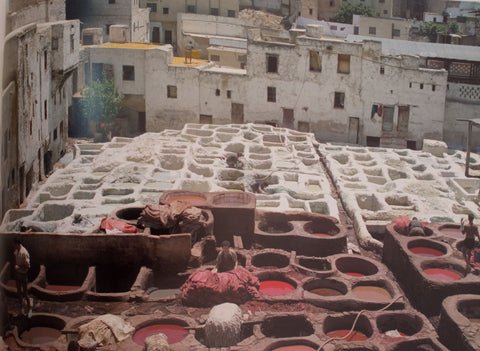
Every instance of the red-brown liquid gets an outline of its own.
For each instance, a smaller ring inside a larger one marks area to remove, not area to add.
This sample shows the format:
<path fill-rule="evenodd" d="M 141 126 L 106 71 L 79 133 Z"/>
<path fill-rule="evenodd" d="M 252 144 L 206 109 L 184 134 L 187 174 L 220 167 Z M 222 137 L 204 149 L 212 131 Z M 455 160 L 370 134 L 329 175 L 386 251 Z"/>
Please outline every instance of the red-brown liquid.
<path fill-rule="evenodd" d="M 184 195 L 181 195 L 177 196 L 173 196 L 168 198 L 166 202 L 170 203 L 174 201 L 181 201 L 185 202 L 194 206 L 198 205 L 202 205 L 205 204 L 206 200 L 205 198 L 198 196 Z"/>
<path fill-rule="evenodd" d="M 443 228 L 441 229 L 440 230 L 441 234 L 454 238 L 459 239 L 464 238 L 464 236 L 460 229 L 458 228 Z"/>
<path fill-rule="evenodd" d="M 321 296 L 337 296 L 344 295 L 339 291 L 334 289 L 328 288 L 318 288 L 316 289 L 310 290 L 310 292 Z"/>
<path fill-rule="evenodd" d="M 343 272 L 344 274 L 349 275 L 355 277 L 361 277 L 365 276 L 365 274 L 354 272 Z"/>
<path fill-rule="evenodd" d="M 412 252 L 418 255 L 426 257 L 434 257 L 443 256 L 443 254 L 441 251 L 427 247 L 414 247 L 409 249 Z"/>
<path fill-rule="evenodd" d="M 294 290 L 295 290 L 295 287 L 290 284 L 287 283 L 282 281 L 268 280 L 269 281 L 264 281 L 260 282 L 260 288 L 259 290 L 263 293 L 269 295 L 276 295 L 285 294 Z"/>
<path fill-rule="evenodd" d="M 380 300 L 383 301 L 391 299 L 391 294 L 385 289 L 381 287 L 373 286 L 359 286 L 352 289 L 352 293 L 357 297 L 364 300 L 371 301 L 376 301 Z"/>
<path fill-rule="evenodd" d="M 354 331 L 345 339 L 343 340 L 348 341 L 363 341 L 368 339 L 368 337 L 364 334 L 358 331 Z M 331 338 L 340 338 L 346 336 L 350 331 L 351 330 L 337 330 L 329 332 L 326 335 Z"/>
<path fill-rule="evenodd" d="M 463 277 L 459 275 L 459 274 L 449 270 L 436 268 L 430 268 L 432 269 L 427 269 L 423 271 L 428 275 L 440 280 L 447 281 L 459 280 Z"/>
<path fill-rule="evenodd" d="M 142 346 L 145 344 L 145 340 L 148 336 L 160 333 L 167 335 L 168 344 L 172 344 L 177 343 L 181 341 L 188 335 L 188 331 L 183 327 L 178 325 L 170 324 L 156 324 L 140 329 L 135 333 L 133 337 L 133 341 L 137 344 Z"/>
<path fill-rule="evenodd" d="M 319 237 L 330 237 L 331 235 L 323 233 L 313 233 L 312 235 Z"/>
<path fill-rule="evenodd" d="M 60 285 L 47 285 L 45 289 L 47 290 L 58 291 L 72 291 L 76 290 L 80 288 L 80 286 L 76 286 Z"/>
<path fill-rule="evenodd" d="M 32 327 L 32 328 L 22 333 L 21 336 L 22 341 L 29 344 L 41 344 L 53 341 L 57 339 L 62 336 L 61 332 L 56 329 L 45 327 Z"/>

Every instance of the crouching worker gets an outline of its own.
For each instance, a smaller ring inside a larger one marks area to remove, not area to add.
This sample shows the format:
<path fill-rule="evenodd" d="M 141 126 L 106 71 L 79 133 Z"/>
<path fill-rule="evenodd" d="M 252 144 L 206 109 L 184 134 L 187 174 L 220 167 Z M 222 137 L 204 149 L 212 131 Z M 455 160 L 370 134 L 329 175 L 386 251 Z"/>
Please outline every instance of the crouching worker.
<path fill-rule="evenodd" d="M 413 217 L 408 227 L 408 235 L 411 236 L 425 236 L 425 232 L 422 224 L 420 220 L 417 219 L 417 217 Z"/>
<path fill-rule="evenodd" d="M 230 271 L 237 268 L 238 263 L 237 256 L 233 248 L 230 247 L 230 241 L 223 241 L 221 245 L 222 249 L 217 257 L 216 265 L 212 272 L 218 272 L 218 273 Z"/>

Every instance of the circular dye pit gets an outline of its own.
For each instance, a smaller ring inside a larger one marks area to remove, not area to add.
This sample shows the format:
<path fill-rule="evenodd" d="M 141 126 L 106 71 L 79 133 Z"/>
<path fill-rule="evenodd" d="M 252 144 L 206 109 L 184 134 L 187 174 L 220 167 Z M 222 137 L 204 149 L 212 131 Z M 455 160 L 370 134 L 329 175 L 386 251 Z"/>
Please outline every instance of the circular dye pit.
<path fill-rule="evenodd" d="M 180 195 L 176 196 L 172 196 L 167 199 L 166 202 L 169 203 L 176 201 L 181 201 L 186 202 L 194 206 L 204 205 L 206 203 L 206 199 L 200 196 L 186 195 Z"/>
<path fill-rule="evenodd" d="M 318 237 L 331 237 L 331 235 L 330 234 L 320 233 L 312 233 L 311 235 Z"/>
<path fill-rule="evenodd" d="M 291 345 L 287 346 L 283 346 L 276 348 L 272 349 L 272 351 L 316 351 L 316 348 L 312 348 L 312 347 L 304 345 Z"/>
<path fill-rule="evenodd" d="M 461 232 L 460 228 L 452 227 L 443 227 L 439 228 L 440 233 L 443 235 L 457 239 L 463 239 L 464 237 L 463 233 Z"/>
<path fill-rule="evenodd" d="M 350 276 L 357 277 L 364 277 L 365 275 L 365 274 L 354 272 L 341 272 L 343 273 Z"/>
<path fill-rule="evenodd" d="M 428 247 L 424 247 L 418 246 L 420 247 L 413 247 L 409 249 L 411 252 L 420 256 L 427 257 L 437 257 L 442 256 L 445 254 L 444 253 L 438 250 Z"/>
<path fill-rule="evenodd" d="M 357 331 L 354 330 L 346 339 L 343 340 L 348 341 L 363 341 L 369 339 L 366 335 L 361 332 Z M 328 332 L 326 335 L 331 338 L 341 338 L 346 336 L 350 331 L 351 330 L 343 329 L 339 329 L 341 330 L 336 330 Z"/>
<path fill-rule="evenodd" d="M 392 297 L 390 293 L 384 288 L 376 286 L 358 286 L 352 289 L 352 293 L 358 298 L 369 301 L 375 301 L 382 300 L 380 301 L 390 300 Z"/>
<path fill-rule="evenodd" d="M 183 327 L 179 325 L 171 324 L 155 324 L 140 329 L 135 333 L 133 337 L 133 341 L 137 344 L 142 346 L 145 344 L 145 340 L 148 336 L 160 333 L 166 334 L 167 338 L 168 344 L 173 344 L 177 343 L 181 341 L 188 335 L 188 331 Z"/>
<path fill-rule="evenodd" d="M 344 294 L 340 291 L 335 289 L 329 288 L 318 288 L 308 291 L 317 295 L 327 297 L 336 296 L 340 296 Z"/>
<path fill-rule="evenodd" d="M 295 287 L 288 283 L 282 281 L 274 280 L 268 280 L 264 281 L 260 281 L 260 288 L 259 290 L 263 293 L 267 295 L 279 295 L 288 293 L 295 290 Z"/>
<path fill-rule="evenodd" d="M 42 344 L 53 341 L 57 339 L 62 336 L 61 332 L 56 329 L 45 327 L 33 327 L 23 332 L 20 337 L 23 342 L 30 344 Z"/>
<path fill-rule="evenodd" d="M 431 268 L 429 269 L 425 269 L 424 272 L 428 275 L 434 278 L 445 281 L 452 281 L 462 279 L 461 275 L 455 272 L 445 269 L 435 268 Z"/>
<path fill-rule="evenodd" d="M 338 270 L 342 273 L 349 276 L 355 277 L 359 277 L 370 276 L 375 274 L 379 271 L 377 266 L 373 263 L 367 260 L 361 258 L 349 256 L 345 256 L 339 258 L 335 260 L 335 265 Z"/>
<path fill-rule="evenodd" d="M 59 285 L 58 285 L 48 285 L 44 288 L 47 290 L 56 291 L 72 291 L 76 290 L 80 288 L 80 286 Z"/>

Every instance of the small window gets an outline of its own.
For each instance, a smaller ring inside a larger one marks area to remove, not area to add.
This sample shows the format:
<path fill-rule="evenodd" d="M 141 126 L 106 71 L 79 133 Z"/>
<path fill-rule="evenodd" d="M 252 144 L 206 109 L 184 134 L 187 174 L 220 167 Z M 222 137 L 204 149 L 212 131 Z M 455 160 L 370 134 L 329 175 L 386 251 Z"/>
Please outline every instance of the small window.
<path fill-rule="evenodd" d="M 167 87 L 167 97 L 170 98 L 177 98 L 177 86 L 169 85 Z"/>
<path fill-rule="evenodd" d="M 309 8 L 309 15 L 313 15 L 313 9 L 311 8 Z"/>
<path fill-rule="evenodd" d="M 149 8 L 150 8 L 150 12 L 157 12 L 157 4 L 155 3 L 146 3 L 146 7 Z"/>
<path fill-rule="evenodd" d="M 8 131 L 7 129 L 4 133 L 4 160 L 6 160 L 8 155 Z"/>
<path fill-rule="evenodd" d="M 213 120 L 212 115 L 202 115 L 201 113 L 199 120 L 200 124 L 212 124 L 213 122 Z"/>
<path fill-rule="evenodd" d="M 380 137 L 367 136 L 366 139 L 367 148 L 368 147 L 379 147 L 380 145 Z"/>
<path fill-rule="evenodd" d="M 318 51 L 310 51 L 310 71 L 319 72 L 321 72 L 322 68 L 322 58 L 319 53 Z"/>
<path fill-rule="evenodd" d="M 339 108 L 343 109 L 344 107 L 344 105 L 345 93 L 341 92 L 335 92 L 334 101 L 334 108 Z"/>
<path fill-rule="evenodd" d="M 47 50 L 44 50 L 44 70 L 47 70 L 48 64 L 48 54 Z"/>
<path fill-rule="evenodd" d="M 374 35 L 376 35 L 376 27 L 369 27 L 369 34 Z"/>
<path fill-rule="evenodd" d="M 384 74 L 385 73 L 385 69 L 384 66 L 381 66 L 380 69 L 380 74 Z"/>
<path fill-rule="evenodd" d="M 108 0 L 108 3 L 111 4 L 115 4 L 116 0 Z"/>
<path fill-rule="evenodd" d="M 388 10 L 383 10 L 383 14 L 388 15 Z"/>
<path fill-rule="evenodd" d="M 58 38 L 52 38 L 51 49 L 53 50 L 57 50 L 58 48 Z"/>
<path fill-rule="evenodd" d="M 215 91 L 215 95 L 218 96 L 220 96 L 220 89 L 216 89 Z"/>
<path fill-rule="evenodd" d="M 267 54 L 266 56 L 267 66 L 267 72 L 270 73 L 278 73 L 278 55 Z"/>
<path fill-rule="evenodd" d="M 211 61 L 216 61 L 216 62 L 220 61 L 220 56 L 218 55 L 213 55 L 212 53 L 211 57 Z"/>
<path fill-rule="evenodd" d="M 335 25 L 331 25 L 330 28 L 330 30 L 335 31 L 339 28 Z"/>
<path fill-rule="evenodd" d="M 61 121 L 59 129 L 60 131 L 60 136 L 63 137 L 64 127 L 64 123 L 65 122 Z"/>
<path fill-rule="evenodd" d="M 123 65 L 123 80 L 132 81 L 136 80 L 135 79 L 135 73 L 134 66 L 128 65 Z"/>
<path fill-rule="evenodd" d="M 400 37 L 401 31 L 400 33 L 400 29 L 393 29 L 392 33 L 393 37 Z"/>
<path fill-rule="evenodd" d="M 109 35 L 110 33 L 110 26 L 113 24 L 106 24 L 106 34 Z"/>
<path fill-rule="evenodd" d="M 409 88 L 412 88 L 412 82 L 409 83 Z"/>
<path fill-rule="evenodd" d="M 334 1 L 330 1 L 329 5 L 330 3 L 330 7 L 334 7 L 335 6 L 335 2 Z"/>
<path fill-rule="evenodd" d="M 53 133 L 53 138 L 55 141 L 58 137 L 58 132 L 56 127 Z"/>
<path fill-rule="evenodd" d="M 31 121 L 30 119 L 29 128 L 30 135 L 32 135 L 33 127 L 32 119 Z"/>
<path fill-rule="evenodd" d="M 210 8 L 210 15 L 218 16 L 219 14 L 219 9 L 217 8 Z"/>
<path fill-rule="evenodd" d="M 227 17 L 235 17 L 236 15 L 236 14 L 235 10 L 228 10 L 227 13 Z"/>
<path fill-rule="evenodd" d="M 168 15 L 169 13 L 169 8 L 165 7 L 163 9 L 163 13 L 164 15 Z"/>
<path fill-rule="evenodd" d="M 432 91 L 435 91 L 436 89 L 436 85 L 432 85 Z"/>
<path fill-rule="evenodd" d="M 227 90 L 227 98 L 231 99 L 232 93 L 232 91 L 231 90 Z"/>
<path fill-rule="evenodd" d="M 237 60 L 240 62 L 246 62 L 247 60 L 247 56 L 245 55 L 242 55 L 238 56 Z"/>
<path fill-rule="evenodd" d="M 73 53 L 75 49 L 75 38 L 74 34 L 71 34 L 70 37 L 70 49 L 71 53 Z"/>
<path fill-rule="evenodd" d="M 47 106 L 47 100 L 44 100 L 44 119 L 46 120 L 48 115 Z"/>
<path fill-rule="evenodd" d="M 422 82 L 420 85 L 420 89 L 423 90 L 424 86 L 424 85 Z"/>
<path fill-rule="evenodd" d="M 379 0 L 379 3 L 385 3 L 385 0 Z"/>
<path fill-rule="evenodd" d="M 91 34 L 84 34 L 83 37 L 83 45 L 93 45 L 93 35 Z"/>
<path fill-rule="evenodd" d="M 267 101 L 270 102 L 276 102 L 276 88 L 274 87 L 267 87 Z"/>
<path fill-rule="evenodd" d="M 194 5 L 188 5 L 187 8 L 187 13 L 196 13 L 196 6 Z"/>
<path fill-rule="evenodd" d="M 350 55 L 338 54 L 338 59 L 337 72 L 340 73 L 349 74 L 350 72 Z"/>

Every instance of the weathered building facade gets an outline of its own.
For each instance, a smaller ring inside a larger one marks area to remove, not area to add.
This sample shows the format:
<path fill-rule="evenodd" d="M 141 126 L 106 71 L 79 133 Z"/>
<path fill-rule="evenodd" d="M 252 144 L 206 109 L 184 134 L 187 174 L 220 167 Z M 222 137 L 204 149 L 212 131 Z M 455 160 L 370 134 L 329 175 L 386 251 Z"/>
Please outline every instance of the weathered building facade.
<path fill-rule="evenodd" d="M 64 154 L 67 136 L 69 108 L 71 104 L 72 91 L 76 88 L 76 70 L 79 60 L 79 40 L 80 24 L 78 20 L 69 21 L 61 20 L 47 11 L 42 18 L 37 17 L 29 18 L 32 8 L 52 9 L 53 13 L 63 16 L 59 7 L 54 12 L 52 6 L 57 2 L 51 2 L 47 5 L 42 1 L 23 1 L 26 13 L 22 13 L 23 8 L 15 7 L 15 13 L 10 12 L 8 17 L 11 29 L 4 39 L 3 57 L 1 129 L 2 137 L 1 153 L 2 157 L 2 176 L 1 181 L 2 191 L 1 214 L 23 202 L 36 184 L 52 170 L 54 163 Z M 47 21 L 51 19 L 56 21 L 33 23 L 31 21 Z"/>
<path fill-rule="evenodd" d="M 363 36 L 367 36 L 383 38 L 396 39 L 409 40 L 410 32 L 413 25 L 412 21 L 399 18 L 377 18 L 373 17 L 359 16 L 358 19 L 358 27 L 359 29 L 358 34 Z"/>

